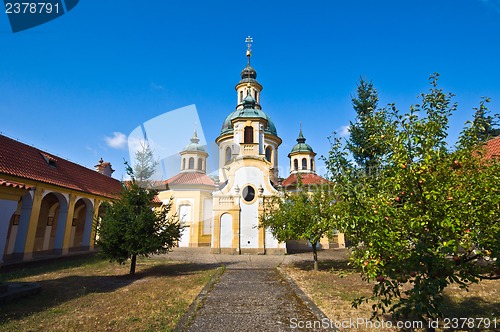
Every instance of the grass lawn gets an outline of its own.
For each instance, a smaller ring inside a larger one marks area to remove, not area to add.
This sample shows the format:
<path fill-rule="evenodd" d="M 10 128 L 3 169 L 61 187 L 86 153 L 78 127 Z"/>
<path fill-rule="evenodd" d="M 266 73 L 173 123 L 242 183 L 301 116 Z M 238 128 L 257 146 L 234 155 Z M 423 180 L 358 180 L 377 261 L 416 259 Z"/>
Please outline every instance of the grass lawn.
<path fill-rule="evenodd" d="M 320 308 L 333 322 L 340 322 L 359 319 L 369 319 L 371 315 L 371 303 L 363 305 L 357 309 L 352 308 L 351 303 L 355 298 L 362 296 L 370 296 L 373 284 L 369 284 L 363 281 L 358 274 L 348 266 L 348 260 L 346 251 L 339 251 L 332 257 L 319 261 L 320 270 L 316 272 L 312 270 L 312 263 L 308 262 L 283 267 L 283 269 L 297 284 Z M 500 303 L 499 299 L 500 289 L 500 280 L 484 280 L 478 284 L 471 286 L 467 292 L 452 284 L 445 292 L 446 303 L 443 311 L 446 317 L 462 317 L 466 318 L 477 317 L 496 319 L 497 329 L 489 329 L 481 328 L 476 331 L 500 331 Z M 355 331 L 373 331 L 376 329 L 364 327 L 360 325 Z M 377 329 L 379 332 L 388 329 Z M 390 320 L 390 316 L 383 319 Z M 394 327 L 393 331 L 398 330 Z"/>
<path fill-rule="evenodd" d="M 27 281 L 39 283 L 42 287 L 41 294 L 17 300 L 0 308 L 0 331 L 168 331 L 173 329 L 180 318 L 203 287 L 217 271 L 216 267 L 205 265 L 173 262 L 165 259 L 138 259 L 136 276 L 128 276 L 129 266 L 109 262 L 98 257 L 82 257 L 63 262 L 48 263 L 44 266 L 34 267 L 0 274 L 1 281 Z"/>

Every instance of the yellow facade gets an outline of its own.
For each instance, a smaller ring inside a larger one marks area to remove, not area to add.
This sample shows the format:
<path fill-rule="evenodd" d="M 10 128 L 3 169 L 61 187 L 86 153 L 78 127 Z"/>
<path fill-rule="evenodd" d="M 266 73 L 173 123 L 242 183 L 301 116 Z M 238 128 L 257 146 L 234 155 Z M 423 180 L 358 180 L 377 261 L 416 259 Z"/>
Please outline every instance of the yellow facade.
<path fill-rule="evenodd" d="M 94 250 L 95 227 L 93 222 L 97 218 L 101 202 L 109 198 L 72 190 L 59 186 L 51 185 L 28 179 L 1 174 L 3 180 L 22 183 L 30 189 L 22 189 L 0 186 L 0 200 L 16 202 L 14 211 L 1 211 L 8 214 L 8 223 L 3 234 L 4 240 L 4 250 L 0 256 L 0 262 L 2 255 L 5 260 L 13 259 L 28 261 L 40 254 L 56 254 L 66 255 L 72 250 Z M 74 215 L 76 204 L 84 207 L 79 215 Z M 56 233 L 61 236 L 60 244 L 55 243 Z M 60 206 L 65 206 L 63 212 Z"/>
<path fill-rule="evenodd" d="M 188 247 L 209 247 L 211 244 L 211 219 L 206 219 L 204 215 L 204 206 L 205 200 L 212 200 L 211 191 L 192 188 L 194 189 L 170 190 L 159 191 L 158 197 L 164 204 L 172 200 L 171 212 L 176 213 L 181 219 L 179 208 L 182 205 L 187 205 L 191 209 L 190 214 L 192 216 L 185 224 L 185 231 L 189 232 L 188 243 Z M 205 223 L 209 222 L 209 228 Z M 210 228 L 210 232 L 204 231 Z"/>

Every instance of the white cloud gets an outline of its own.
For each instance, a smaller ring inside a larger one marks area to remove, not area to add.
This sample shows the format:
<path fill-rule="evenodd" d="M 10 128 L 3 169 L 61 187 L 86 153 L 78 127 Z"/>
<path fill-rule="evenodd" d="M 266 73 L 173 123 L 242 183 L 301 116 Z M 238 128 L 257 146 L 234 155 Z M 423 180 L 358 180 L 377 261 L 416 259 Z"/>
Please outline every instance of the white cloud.
<path fill-rule="evenodd" d="M 127 146 L 127 138 L 125 134 L 118 132 L 113 132 L 113 136 L 111 137 L 106 136 L 105 139 L 107 145 L 112 148 L 117 149 L 125 149 Z"/>
<path fill-rule="evenodd" d="M 164 90 L 164 87 L 161 85 L 154 82 L 151 82 L 151 87 L 156 90 Z"/>
<path fill-rule="evenodd" d="M 349 130 L 350 126 L 348 125 L 343 125 L 345 126 L 341 126 L 337 131 L 339 137 L 348 137 L 350 135 Z"/>

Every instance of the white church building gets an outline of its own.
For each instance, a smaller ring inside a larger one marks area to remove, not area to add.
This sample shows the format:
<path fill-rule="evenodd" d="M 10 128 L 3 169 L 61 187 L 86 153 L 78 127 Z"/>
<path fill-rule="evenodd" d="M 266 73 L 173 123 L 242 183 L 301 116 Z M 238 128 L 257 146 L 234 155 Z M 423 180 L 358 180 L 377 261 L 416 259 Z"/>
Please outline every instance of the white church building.
<path fill-rule="evenodd" d="M 178 246 L 185 247 L 210 247 L 212 253 L 249 254 L 283 254 L 287 252 L 287 244 L 278 242 L 269 231 L 259 227 L 259 218 L 263 212 L 265 200 L 279 193 L 280 189 L 284 187 L 293 188 L 297 183 L 297 176 L 300 172 L 304 184 L 319 184 L 327 181 L 315 173 L 315 152 L 306 142 L 301 130 L 297 143 L 289 154 L 291 171 L 289 177 L 280 184 L 278 178 L 278 151 L 282 141 L 272 120 L 262 109 L 260 101 L 263 87 L 257 80 L 257 71 L 250 65 L 251 53 L 250 46 L 247 51 L 248 63 L 241 73 L 241 79 L 236 86 L 237 102 L 235 110 L 228 115 L 223 122 L 220 134 L 216 139 L 219 152 L 217 183 L 206 174 L 207 151 L 200 143 L 195 130 L 190 143 L 180 152 L 181 158 L 180 172 L 166 181 L 162 187 L 158 187 L 160 200 L 167 202 L 173 196 L 173 211 L 177 213 L 185 228 Z M 343 238 L 337 238 L 336 246 L 344 247 Z M 323 249 L 331 246 L 330 241 L 326 239 L 322 243 Z"/>

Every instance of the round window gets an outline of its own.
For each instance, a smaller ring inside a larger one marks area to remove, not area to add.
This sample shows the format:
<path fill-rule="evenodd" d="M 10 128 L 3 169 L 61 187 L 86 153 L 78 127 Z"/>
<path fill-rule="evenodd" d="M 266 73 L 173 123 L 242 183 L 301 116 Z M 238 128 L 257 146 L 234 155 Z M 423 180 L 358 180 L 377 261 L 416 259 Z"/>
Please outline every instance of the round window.
<path fill-rule="evenodd" d="M 242 196 L 245 201 L 247 202 L 251 202 L 254 200 L 255 196 L 255 189 L 251 186 L 247 186 L 243 189 L 242 194 Z"/>

